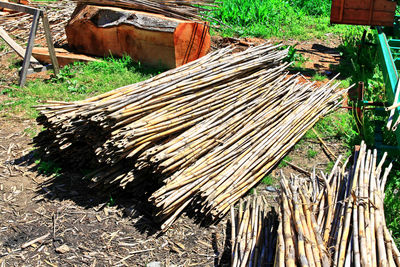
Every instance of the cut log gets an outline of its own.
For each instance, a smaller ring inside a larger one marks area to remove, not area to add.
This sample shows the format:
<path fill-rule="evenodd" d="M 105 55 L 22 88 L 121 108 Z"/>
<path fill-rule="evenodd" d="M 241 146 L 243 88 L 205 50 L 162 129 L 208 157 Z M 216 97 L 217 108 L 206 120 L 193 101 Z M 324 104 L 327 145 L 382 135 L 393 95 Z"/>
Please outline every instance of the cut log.
<path fill-rule="evenodd" d="M 166 68 L 175 68 L 205 55 L 209 51 L 210 45 L 210 40 L 209 27 L 205 24 L 165 17 L 166 16 L 139 11 L 125 10 L 120 8 L 89 5 L 82 5 L 77 7 L 71 19 L 66 28 L 66 33 L 69 45 L 78 52 L 98 56 L 107 56 L 111 55 L 118 56 L 128 55 L 137 61 L 150 66 Z"/>
<path fill-rule="evenodd" d="M 56 56 L 60 67 L 70 64 L 78 61 L 83 62 L 100 61 L 95 58 L 86 55 L 73 53 L 61 48 L 55 48 Z M 42 63 L 51 64 L 51 61 L 49 53 L 48 48 L 38 47 L 34 47 L 33 50 L 32 55 Z"/>

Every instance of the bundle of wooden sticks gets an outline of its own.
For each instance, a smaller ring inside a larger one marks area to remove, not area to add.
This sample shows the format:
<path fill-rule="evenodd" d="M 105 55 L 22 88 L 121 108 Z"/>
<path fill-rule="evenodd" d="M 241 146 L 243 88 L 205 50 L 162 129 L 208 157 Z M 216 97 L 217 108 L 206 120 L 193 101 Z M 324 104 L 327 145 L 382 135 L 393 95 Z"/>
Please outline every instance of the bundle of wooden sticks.
<path fill-rule="evenodd" d="M 243 204 L 239 207 L 239 213 L 232 212 L 233 226 L 237 224 L 232 247 L 232 254 L 234 266 L 252 266 L 246 263 L 259 261 L 264 259 L 259 252 L 268 247 L 261 245 L 265 243 L 265 237 L 259 233 L 263 231 L 276 236 L 268 239 L 277 240 L 275 257 L 275 266 L 400 266 L 400 254 L 386 225 L 383 204 L 385 184 L 391 168 L 391 164 L 382 172 L 386 156 L 385 153 L 379 163 L 377 159 L 377 151 L 368 150 L 363 142 L 360 149 L 355 155 L 353 166 L 346 171 L 346 163 L 340 167 L 340 157 L 329 175 L 313 173 L 312 177 L 304 178 L 293 176 L 287 179 L 282 173 L 280 201 L 279 225 L 276 231 L 272 233 L 269 227 L 271 218 L 262 212 L 264 204 L 247 203 L 245 211 L 241 211 Z M 273 262 L 265 260 L 263 266 L 267 265 L 272 266 Z M 242 242 L 243 235 L 247 235 L 247 245 Z M 248 214 L 253 214 L 250 220 Z"/>
<path fill-rule="evenodd" d="M 238 206 L 238 210 L 236 213 L 233 204 L 231 207 L 231 248 L 232 252 L 231 257 L 231 267 L 250 266 L 272 266 L 274 262 L 278 233 L 282 232 L 282 224 L 279 224 L 278 215 L 274 209 L 270 207 L 264 197 L 253 195 L 244 201 L 241 199 Z"/>
<path fill-rule="evenodd" d="M 41 112 L 38 122 L 48 128 L 34 140 L 53 160 L 57 158 L 64 162 L 68 161 L 75 166 L 90 162 L 97 163 L 95 171 L 89 175 L 96 185 L 114 185 L 140 187 L 143 181 L 150 181 L 157 187 L 149 199 L 154 205 L 156 218 L 163 222 L 162 229 L 167 229 L 185 208 L 195 211 L 202 218 L 219 219 L 229 211 L 230 206 L 262 179 L 263 177 L 318 120 L 337 106 L 344 91 L 329 83 L 319 88 L 310 83 L 300 83 L 297 76 L 289 76 L 285 70 L 288 65 L 282 62 L 288 52 L 274 45 L 264 44 L 233 55 L 231 48 L 222 49 L 190 63 L 156 76 L 149 80 L 128 86 L 82 101 L 70 103 L 56 102 L 37 107 Z"/>

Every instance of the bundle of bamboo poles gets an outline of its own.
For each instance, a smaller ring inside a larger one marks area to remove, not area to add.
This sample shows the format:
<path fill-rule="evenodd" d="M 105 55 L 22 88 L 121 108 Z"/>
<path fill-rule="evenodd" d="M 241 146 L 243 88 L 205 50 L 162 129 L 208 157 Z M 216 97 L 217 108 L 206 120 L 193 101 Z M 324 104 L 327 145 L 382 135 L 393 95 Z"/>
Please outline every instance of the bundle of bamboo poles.
<path fill-rule="evenodd" d="M 101 5 L 119 7 L 126 9 L 131 9 L 149 12 L 163 15 L 169 17 L 188 20 L 201 20 L 200 12 L 211 11 L 209 8 L 211 7 L 213 8 L 218 7 L 214 4 L 214 0 L 146 0 L 78 0 L 73 0 L 81 4 L 86 4 Z"/>
<path fill-rule="evenodd" d="M 382 172 L 383 165 L 386 158 L 385 153 L 380 162 L 377 161 L 377 151 L 368 150 L 363 142 L 354 157 L 354 164 L 346 173 L 345 169 L 346 165 L 339 166 L 340 157 L 328 177 L 323 172 L 318 178 L 315 174 L 306 181 L 292 177 L 291 181 L 282 178 L 283 193 L 282 198 L 284 242 L 278 247 L 284 249 L 279 251 L 279 263 L 283 266 L 295 266 L 295 263 L 310 266 L 400 266 L 400 254 L 386 225 L 383 205 L 385 184 L 392 166 L 391 164 Z"/>
<path fill-rule="evenodd" d="M 377 151 L 367 150 L 366 145 L 362 143 L 360 149 L 355 153 L 353 166 L 346 170 L 347 161 L 341 166 L 341 158 L 338 159 L 331 173 L 327 175 L 322 172 L 318 175 L 313 172 L 311 177 L 305 178 L 298 177 L 293 175 L 288 179 L 282 174 L 282 191 L 280 195 L 280 223 L 276 232 L 277 238 L 275 261 L 275 266 L 400 266 L 400 254 L 386 225 L 383 202 L 384 198 L 384 187 L 392 166 L 391 163 L 383 172 L 382 170 L 386 157 L 386 153 L 378 163 Z M 252 242 L 257 244 L 263 241 L 257 240 L 259 228 L 266 224 L 262 220 L 256 225 L 249 225 L 236 232 L 232 250 L 233 258 L 238 257 L 236 243 L 242 242 L 235 239 L 245 233 L 256 238 Z M 245 206 L 251 210 L 243 212 L 250 214 L 262 208 L 263 204 L 256 206 Z M 250 246 L 250 255 L 257 254 L 256 246 Z M 241 258 L 232 260 L 234 264 Z M 266 260 L 263 264 L 271 264 Z"/>
<path fill-rule="evenodd" d="M 244 266 L 273 266 L 275 254 L 276 252 L 277 232 L 283 230 L 278 228 L 278 215 L 274 209 L 269 207 L 264 197 L 255 195 L 248 198 L 244 201 L 241 199 L 236 213 L 233 204 L 231 207 L 231 248 L 232 252 L 231 257 L 231 266 L 237 267 Z"/>
<path fill-rule="evenodd" d="M 285 70 L 288 65 L 281 63 L 288 50 L 280 50 L 278 46 L 264 44 L 233 55 L 231 48 L 222 49 L 197 60 L 143 82 L 128 86 L 85 100 L 71 103 L 55 102 L 37 107 L 41 113 L 38 122 L 48 128 L 35 139 L 36 144 L 54 160 L 73 162 L 75 167 L 91 161 L 97 169 L 89 175 L 96 184 L 125 186 L 132 185 L 140 187 L 144 180 L 151 181 L 157 187 L 149 199 L 154 205 L 156 218 L 163 222 L 162 229 L 166 230 L 184 209 L 195 211 L 201 219 L 218 220 L 229 211 L 229 207 L 257 183 L 318 120 L 322 116 L 334 109 L 345 90 L 340 90 L 331 82 L 319 88 L 311 83 L 300 83 L 297 76 L 288 76 Z"/>

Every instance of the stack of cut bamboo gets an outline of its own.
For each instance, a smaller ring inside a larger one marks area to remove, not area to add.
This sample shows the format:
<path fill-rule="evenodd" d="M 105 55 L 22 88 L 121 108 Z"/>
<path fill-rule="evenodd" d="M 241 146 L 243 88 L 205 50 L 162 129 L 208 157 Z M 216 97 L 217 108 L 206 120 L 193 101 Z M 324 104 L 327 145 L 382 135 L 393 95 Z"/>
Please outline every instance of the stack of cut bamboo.
<path fill-rule="evenodd" d="M 71 103 L 55 102 L 38 107 L 42 115 L 37 120 L 47 128 L 35 140 L 53 160 L 57 158 L 72 161 L 75 166 L 90 161 L 96 161 L 103 167 L 90 174 L 95 184 L 140 186 L 145 179 L 158 187 L 150 198 L 156 209 L 155 216 L 163 222 L 162 229 L 167 229 L 184 209 L 189 207 L 201 217 L 217 220 L 229 211 L 230 205 L 234 203 L 260 180 L 321 117 L 335 108 L 344 91 L 329 83 L 319 88 L 310 83 L 300 83 L 297 76 L 288 77 L 285 71 L 286 65 L 281 62 L 288 50 L 281 50 L 276 46 L 265 44 L 236 54 L 231 54 L 230 48 L 220 50 L 183 66 L 159 75 L 147 81 L 117 89 L 108 93 L 82 101 Z M 153 173 L 145 177 L 140 173 Z"/>
<path fill-rule="evenodd" d="M 275 254 L 276 252 L 277 232 L 282 231 L 278 222 L 278 215 L 273 208 L 268 209 L 268 204 L 264 197 L 260 196 L 255 196 L 247 198 L 244 202 L 241 198 L 239 204 L 238 210 L 236 213 L 232 204 L 231 209 L 231 241 L 232 247 L 231 262 L 231 266 L 235 267 L 246 266 L 273 266 Z"/>
<path fill-rule="evenodd" d="M 329 176 L 322 174 L 318 177 L 315 175 L 305 182 L 300 179 L 282 180 L 283 193 L 282 198 L 284 237 L 284 250 L 280 251 L 279 264 L 295 267 L 295 262 L 317 266 L 400 266 L 400 254 L 386 226 L 383 203 L 385 182 L 392 167 L 391 163 L 382 174 L 382 168 L 386 157 L 386 153 L 378 164 L 377 159 L 377 151 L 367 150 L 366 145 L 362 142 L 360 150 L 356 152 L 353 166 L 345 173 L 345 165 L 339 167 L 340 157 Z"/>
<path fill-rule="evenodd" d="M 277 245 L 275 259 L 276 266 L 400 266 L 400 254 L 386 225 L 383 204 L 385 184 L 392 166 L 391 164 L 382 172 L 386 154 L 384 154 L 380 162 L 377 161 L 377 151 L 368 150 L 363 142 L 359 151 L 355 155 L 354 164 L 346 173 L 345 169 L 347 164 L 340 166 L 340 157 L 329 175 L 322 173 L 317 176 L 314 172 L 308 180 L 294 176 L 287 180 L 283 174 L 279 217 L 280 222 L 277 232 Z M 244 219 L 240 219 L 247 225 L 236 231 L 232 253 L 234 264 L 248 254 L 257 255 L 257 246 L 246 246 L 251 250 L 244 254 L 236 249 L 236 244 L 242 242 L 240 237 L 244 235 L 254 236 L 255 240 L 251 239 L 251 244 L 263 242 L 259 233 L 259 227 L 263 227 L 268 218 L 264 217 L 260 219 L 258 224 L 249 224 Z M 252 214 L 263 208 L 263 205 L 248 205 L 243 214 Z M 232 221 L 237 220 L 241 216 L 232 214 Z M 266 260 L 264 264 L 270 264 Z"/>

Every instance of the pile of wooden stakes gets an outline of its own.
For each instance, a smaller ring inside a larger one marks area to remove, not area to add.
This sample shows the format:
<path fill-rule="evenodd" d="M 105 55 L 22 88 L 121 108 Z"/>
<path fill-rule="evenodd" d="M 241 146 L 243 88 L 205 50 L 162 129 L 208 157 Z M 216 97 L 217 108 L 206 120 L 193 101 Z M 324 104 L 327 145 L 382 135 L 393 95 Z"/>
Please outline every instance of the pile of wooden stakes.
<path fill-rule="evenodd" d="M 254 195 L 244 201 L 241 199 L 238 206 L 238 210 L 236 213 L 232 204 L 231 209 L 231 242 L 232 246 L 231 263 L 231 267 L 250 266 L 273 266 L 276 250 L 277 236 L 277 231 L 282 231 L 281 226 L 283 225 L 279 224 L 278 215 L 274 209 L 270 207 L 264 197 Z"/>
<path fill-rule="evenodd" d="M 296 75 L 290 77 L 285 70 L 289 64 L 282 63 L 288 52 L 274 45 L 264 44 L 233 55 L 231 47 L 219 50 L 195 61 L 156 76 L 146 81 L 128 86 L 85 100 L 71 103 L 55 102 L 37 107 L 41 114 L 37 121 L 48 129 L 35 138 L 36 144 L 53 159 L 73 162 L 74 166 L 89 162 L 95 162 L 100 166 L 90 175 L 95 185 L 141 187 L 144 181 L 150 181 L 159 188 L 148 199 L 154 204 L 156 218 L 163 222 L 162 229 L 166 230 L 185 208 L 194 211 L 202 219 L 219 220 L 229 211 L 230 206 L 261 180 L 264 176 L 319 119 L 337 106 L 343 92 L 330 82 L 320 88 L 311 83 L 300 83 Z"/>
<path fill-rule="evenodd" d="M 392 167 L 392 163 L 382 172 L 386 154 L 384 154 L 380 162 L 377 161 L 377 151 L 367 150 L 366 145 L 362 142 L 360 150 L 356 153 L 353 166 L 346 171 L 347 162 L 340 167 L 340 157 L 329 175 L 312 173 L 312 177 L 306 179 L 294 176 L 287 180 L 282 173 L 280 201 L 279 225 L 275 231 L 271 231 L 270 225 L 275 225 L 271 221 L 274 217 L 266 216 L 264 205 L 246 204 L 246 208 L 243 212 L 243 203 L 239 207 L 239 213 L 232 212 L 232 220 L 236 226 L 236 230 L 232 229 L 235 234 L 232 242 L 232 258 L 233 266 L 257 266 L 249 264 L 264 259 L 259 252 L 265 249 L 276 251 L 274 264 L 270 260 L 258 263 L 267 266 L 322 266 L 400 266 L 400 254 L 386 225 L 383 204 L 385 183 Z M 271 243 L 266 242 L 266 236 L 270 240 L 276 240 L 276 249 L 261 244 L 275 244 L 275 241 Z M 261 231 L 265 231 L 269 235 L 262 235 Z M 243 236 L 247 243 L 242 244 Z M 255 214 L 248 220 L 249 214 Z"/>

